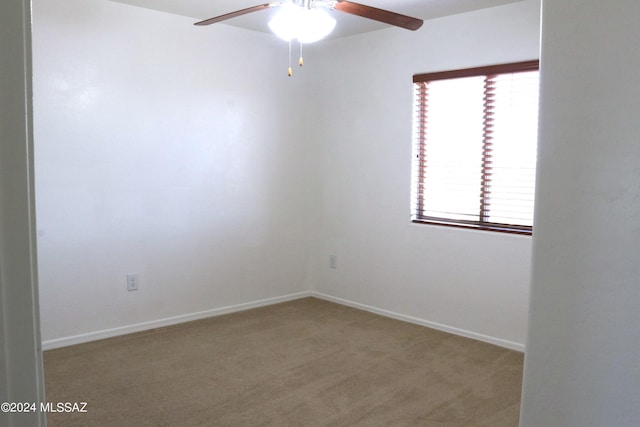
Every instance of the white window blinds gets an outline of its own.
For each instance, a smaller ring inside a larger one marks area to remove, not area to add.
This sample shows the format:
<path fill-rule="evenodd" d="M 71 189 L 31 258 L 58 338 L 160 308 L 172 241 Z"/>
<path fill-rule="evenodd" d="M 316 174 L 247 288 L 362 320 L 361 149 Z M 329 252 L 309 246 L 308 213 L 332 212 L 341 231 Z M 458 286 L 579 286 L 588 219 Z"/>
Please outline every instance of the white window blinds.
<path fill-rule="evenodd" d="M 529 62 L 414 76 L 414 157 L 412 191 L 412 219 L 416 221 L 530 234 L 532 230 L 537 140 L 538 88 L 538 60 Z"/>

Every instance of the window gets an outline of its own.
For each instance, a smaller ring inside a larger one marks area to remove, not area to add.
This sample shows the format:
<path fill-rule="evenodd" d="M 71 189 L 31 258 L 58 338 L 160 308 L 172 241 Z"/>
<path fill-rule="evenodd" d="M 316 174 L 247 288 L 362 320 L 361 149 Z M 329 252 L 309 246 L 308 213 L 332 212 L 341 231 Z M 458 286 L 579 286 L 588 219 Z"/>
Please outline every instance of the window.
<path fill-rule="evenodd" d="M 537 142 L 539 64 L 537 60 L 518 63 L 418 75 L 414 75 L 414 138 L 412 192 L 412 221 L 419 222 L 525 234 L 532 234 Z"/>

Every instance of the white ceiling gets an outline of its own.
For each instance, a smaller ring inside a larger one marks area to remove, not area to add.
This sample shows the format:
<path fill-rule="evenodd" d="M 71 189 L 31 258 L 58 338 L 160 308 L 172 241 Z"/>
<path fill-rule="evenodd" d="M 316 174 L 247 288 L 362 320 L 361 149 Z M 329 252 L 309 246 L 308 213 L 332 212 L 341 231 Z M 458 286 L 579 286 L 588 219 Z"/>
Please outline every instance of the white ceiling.
<path fill-rule="evenodd" d="M 514 3 L 523 0 L 356 0 L 360 3 L 396 12 L 426 20 L 432 18 L 456 14 L 510 3 Z M 194 18 L 194 22 L 267 2 L 271 0 L 110 0 L 122 3 Z M 343 37 L 385 28 L 390 26 L 367 19 L 335 11 L 331 11 L 332 16 L 337 20 L 336 28 L 330 38 Z M 225 24 L 262 32 L 270 33 L 267 23 L 277 8 L 264 10 L 228 20 Z"/>

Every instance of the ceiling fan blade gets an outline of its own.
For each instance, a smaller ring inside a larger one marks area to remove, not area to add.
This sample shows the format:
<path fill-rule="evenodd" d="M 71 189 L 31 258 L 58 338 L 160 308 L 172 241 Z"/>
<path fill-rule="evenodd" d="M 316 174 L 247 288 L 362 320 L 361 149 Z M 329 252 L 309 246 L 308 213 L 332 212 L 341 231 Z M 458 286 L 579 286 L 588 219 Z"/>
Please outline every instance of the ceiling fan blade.
<path fill-rule="evenodd" d="M 273 7 L 279 6 L 281 3 L 269 3 L 265 4 L 262 4 L 239 10 L 229 13 L 197 22 L 193 25 L 200 26 L 209 25 L 215 23 L 254 12 L 262 10 Z"/>
<path fill-rule="evenodd" d="M 338 0 L 334 7 L 336 10 L 350 14 L 359 16 L 410 30 L 414 31 L 420 28 L 423 24 L 423 20 L 393 12 L 345 0 Z"/>

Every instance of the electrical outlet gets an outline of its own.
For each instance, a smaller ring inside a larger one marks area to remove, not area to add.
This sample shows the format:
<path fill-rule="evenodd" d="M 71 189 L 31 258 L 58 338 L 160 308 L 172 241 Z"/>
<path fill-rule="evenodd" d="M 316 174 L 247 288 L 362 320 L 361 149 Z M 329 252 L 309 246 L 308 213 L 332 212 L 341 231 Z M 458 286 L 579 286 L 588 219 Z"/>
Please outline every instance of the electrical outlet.
<path fill-rule="evenodd" d="M 127 274 L 127 290 L 129 291 L 133 291 L 138 290 L 139 286 L 139 278 L 137 273 L 130 273 L 132 274 Z"/>
<path fill-rule="evenodd" d="M 337 269 L 337 255 L 333 254 L 331 254 L 329 260 L 329 264 L 330 268 L 335 269 Z"/>

